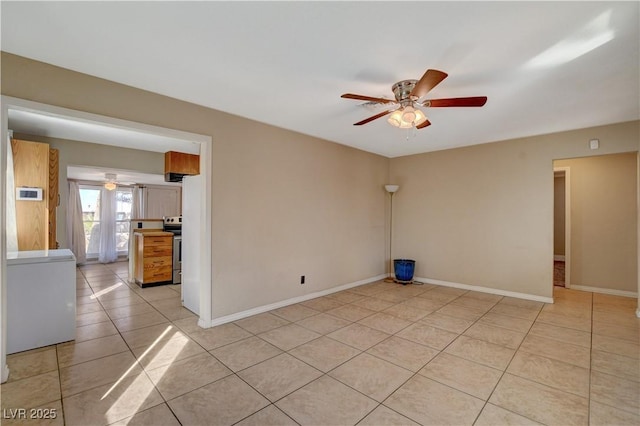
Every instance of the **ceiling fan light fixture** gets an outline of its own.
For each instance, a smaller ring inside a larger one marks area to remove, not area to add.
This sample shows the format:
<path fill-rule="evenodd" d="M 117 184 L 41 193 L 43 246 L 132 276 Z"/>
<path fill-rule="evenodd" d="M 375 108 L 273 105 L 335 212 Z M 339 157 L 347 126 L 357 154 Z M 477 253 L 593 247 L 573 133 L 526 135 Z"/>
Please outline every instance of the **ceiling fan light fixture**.
<path fill-rule="evenodd" d="M 401 127 L 402 121 L 402 110 L 398 109 L 391 114 L 388 119 L 388 123 L 395 127 Z"/>
<path fill-rule="evenodd" d="M 117 185 L 116 186 L 116 181 L 117 175 L 115 174 L 110 173 L 106 173 L 105 176 L 106 181 L 104 185 L 104 188 L 109 191 L 116 189 Z"/>
<path fill-rule="evenodd" d="M 393 126 L 399 128 L 406 129 L 414 127 L 426 121 L 426 117 L 422 111 L 411 106 L 406 106 L 395 111 L 391 114 L 387 121 Z"/>

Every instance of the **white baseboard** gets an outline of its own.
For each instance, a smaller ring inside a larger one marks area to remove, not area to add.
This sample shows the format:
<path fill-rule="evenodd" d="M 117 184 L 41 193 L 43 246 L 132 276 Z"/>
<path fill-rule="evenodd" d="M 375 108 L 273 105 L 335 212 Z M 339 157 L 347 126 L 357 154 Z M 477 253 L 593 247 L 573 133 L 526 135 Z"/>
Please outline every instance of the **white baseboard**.
<path fill-rule="evenodd" d="M 359 286 L 387 278 L 387 274 L 382 274 L 377 276 L 332 288 L 288 299 L 270 304 L 257 307 L 247 310 L 206 321 L 201 319 L 197 322 L 201 328 L 208 328 L 224 324 L 269 311 L 290 305 L 302 302 Z"/>
<path fill-rule="evenodd" d="M 565 259 L 565 255 L 554 255 L 554 261 L 563 261 L 564 263 Z"/>
<path fill-rule="evenodd" d="M 634 292 L 612 289 L 603 288 L 587 286 L 577 285 L 571 285 L 571 289 L 591 292 L 612 295 L 627 297 L 636 298 L 638 297 L 638 293 Z"/>
<path fill-rule="evenodd" d="M 541 302 L 546 303 L 554 303 L 553 297 L 547 297 L 528 294 L 497 289 L 485 287 L 464 284 L 434 279 L 416 277 L 415 281 L 423 282 L 429 284 L 475 291 L 492 294 L 517 298 L 521 299 Z"/>

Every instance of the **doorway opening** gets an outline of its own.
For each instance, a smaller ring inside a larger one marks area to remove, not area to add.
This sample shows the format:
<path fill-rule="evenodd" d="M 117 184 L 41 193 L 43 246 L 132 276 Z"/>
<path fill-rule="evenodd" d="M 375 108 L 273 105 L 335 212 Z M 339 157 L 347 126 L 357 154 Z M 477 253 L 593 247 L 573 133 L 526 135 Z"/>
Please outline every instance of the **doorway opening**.
<path fill-rule="evenodd" d="M 570 288 L 570 240 L 571 236 L 570 211 L 570 167 L 554 167 L 554 238 L 553 283 L 554 287 L 559 287 Z"/>

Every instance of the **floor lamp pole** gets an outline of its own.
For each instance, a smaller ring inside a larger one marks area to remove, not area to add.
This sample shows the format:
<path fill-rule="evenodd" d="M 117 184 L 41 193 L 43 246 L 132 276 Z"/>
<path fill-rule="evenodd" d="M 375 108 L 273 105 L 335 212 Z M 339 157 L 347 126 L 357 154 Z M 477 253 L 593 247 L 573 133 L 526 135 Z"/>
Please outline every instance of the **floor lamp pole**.
<path fill-rule="evenodd" d="M 395 282 L 393 276 L 392 253 L 392 246 L 393 224 L 393 196 L 395 192 L 399 189 L 399 185 L 385 185 L 385 188 L 390 195 L 390 212 L 389 243 L 389 276 L 383 281 L 388 282 Z"/>

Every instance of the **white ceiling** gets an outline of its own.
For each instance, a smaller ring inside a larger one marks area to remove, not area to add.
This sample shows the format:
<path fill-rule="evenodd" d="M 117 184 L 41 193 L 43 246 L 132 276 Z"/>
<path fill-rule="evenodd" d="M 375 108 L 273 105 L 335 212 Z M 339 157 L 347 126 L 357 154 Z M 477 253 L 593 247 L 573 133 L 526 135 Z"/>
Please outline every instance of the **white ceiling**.
<path fill-rule="evenodd" d="M 16 109 L 8 109 L 9 128 L 15 132 L 20 133 L 96 143 L 163 153 L 169 151 L 176 151 L 194 154 L 199 154 L 200 144 L 191 141 L 119 127 L 109 126 L 94 122 L 40 112 L 27 111 Z"/>
<path fill-rule="evenodd" d="M 638 119 L 640 115 L 639 2 L 197 2 L 2 2 L 1 47 L 5 51 L 118 82 L 391 157 Z M 382 110 L 361 106 L 361 102 L 339 98 L 345 92 L 392 98 L 391 85 L 400 80 L 420 77 L 429 68 L 443 70 L 450 75 L 428 95 L 428 99 L 487 95 L 488 103 L 482 108 L 433 108 L 425 111 L 433 125 L 418 131 L 398 130 L 381 118 L 364 126 L 351 125 Z"/>

